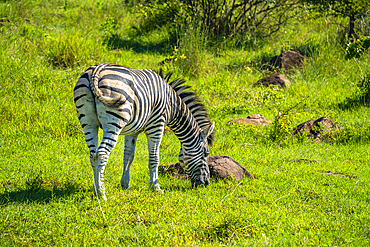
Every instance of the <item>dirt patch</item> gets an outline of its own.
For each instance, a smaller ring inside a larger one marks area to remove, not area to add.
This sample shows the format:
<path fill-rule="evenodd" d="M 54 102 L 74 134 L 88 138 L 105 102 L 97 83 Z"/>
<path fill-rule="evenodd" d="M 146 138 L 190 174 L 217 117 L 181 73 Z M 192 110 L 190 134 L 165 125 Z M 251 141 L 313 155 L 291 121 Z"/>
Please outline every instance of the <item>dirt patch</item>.
<path fill-rule="evenodd" d="M 298 162 L 313 163 L 318 163 L 318 161 L 317 160 L 305 159 L 295 159 L 293 160 L 289 160 L 289 162 Z"/>
<path fill-rule="evenodd" d="M 341 177 L 353 178 L 357 178 L 357 176 L 344 174 L 342 173 L 335 172 L 329 171 L 325 172 L 322 172 L 322 174 L 327 175 L 329 175 Z"/>
<path fill-rule="evenodd" d="M 239 118 L 231 120 L 228 124 L 232 123 L 241 124 L 248 124 L 258 126 L 266 126 L 270 124 L 272 122 L 260 114 L 253 114 L 251 115 L 250 115 L 245 118 Z"/>

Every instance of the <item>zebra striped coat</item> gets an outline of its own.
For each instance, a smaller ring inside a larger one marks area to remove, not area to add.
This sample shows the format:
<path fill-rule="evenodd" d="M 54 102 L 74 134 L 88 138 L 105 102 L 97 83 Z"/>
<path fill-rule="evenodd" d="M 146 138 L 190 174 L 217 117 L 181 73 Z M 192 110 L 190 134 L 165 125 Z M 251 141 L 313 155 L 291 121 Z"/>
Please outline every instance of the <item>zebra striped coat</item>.
<path fill-rule="evenodd" d="M 207 160 L 210 145 L 213 140 L 213 132 L 214 126 L 209 119 L 207 112 L 194 93 L 188 90 L 189 86 L 182 86 L 185 80 L 176 80 L 168 84 L 171 74 L 163 78 L 162 73 L 158 74 L 150 70 L 144 69 L 132 69 L 117 65 L 103 64 L 91 67 L 84 72 L 78 81 L 74 89 L 74 97 L 78 118 L 84 131 L 86 143 L 90 151 L 90 160 L 94 174 L 94 192 L 106 200 L 104 189 L 103 176 L 105 167 L 108 161 L 109 155 L 115 146 L 119 135 L 125 135 L 124 166 L 121 181 L 122 188 L 127 189 L 129 185 L 129 174 L 130 166 L 134 158 L 135 147 L 138 134 L 142 132 L 146 134 L 148 142 L 149 160 L 150 186 L 157 191 L 161 191 L 158 180 L 159 148 L 164 129 L 166 125 L 172 130 L 181 142 L 181 148 L 179 156 L 179 160 L 185 171 L 190 175 L 192 186 L 197 186 L 201 184 L 208 185 L 210 180 L 210 175 Z M 98 142 L 98 131 L 99 127 L 103 129 L 103 137 L 99 146 Z"/>

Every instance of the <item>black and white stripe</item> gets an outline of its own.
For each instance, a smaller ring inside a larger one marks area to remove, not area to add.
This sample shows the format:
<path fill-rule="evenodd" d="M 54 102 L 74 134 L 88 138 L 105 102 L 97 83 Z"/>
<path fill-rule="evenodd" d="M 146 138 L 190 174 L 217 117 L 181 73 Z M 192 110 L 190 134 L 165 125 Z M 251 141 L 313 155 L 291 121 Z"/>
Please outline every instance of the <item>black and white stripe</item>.
<path fill-rule="evenodd" d="M 117 143 L 118 135 L 125 135 L 124 167 L 121 182 L 122 187 L 127 189 L 129 185 L 129 170 L 134 157 L 135 147 L 138 134 L 142 132 L 146 133 L 148 141 L 150 186 L 161 192 L 158 181 L 159 148 L 165 126 L 168 125 L 181 142 L 180 162 L 191 177 L 193 186 L 209 183 L 209 171 L 207 162 L 208 146 L 213 141 L 213 130 L 214 126 L 209 119 L 207 112 L 194 93 L 188 91 L 189 86 L 182 86 L 184 80 L 176 80 L 168 84 L 171 74 L 165 77 L 150 70 L 144 69 L 131 69 L 117 65 L 103 64 L 91 67 L 79 78 L 74 90 L 74 99 L 79 120 L 84 131 L 86 143 L 90 151 L 90 159 L 94 174 L 94 191 L 105 199 L 103 180 L 103 174 L 109 155 Z M 100 145 L 98 145 L 98 130 L 100 126 L 103 130 L 103 136 Z"/>

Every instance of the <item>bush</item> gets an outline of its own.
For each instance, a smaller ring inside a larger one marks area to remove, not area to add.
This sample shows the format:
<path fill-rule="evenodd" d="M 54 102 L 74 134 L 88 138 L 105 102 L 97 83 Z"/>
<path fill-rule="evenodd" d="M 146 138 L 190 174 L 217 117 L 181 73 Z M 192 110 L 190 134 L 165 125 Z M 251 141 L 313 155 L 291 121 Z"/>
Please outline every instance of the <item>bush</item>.
<path fill-rule="evenodd" d="M 203 33 L 213 37 L 223 37 L 249 33 L 262 37 L 268 36 L 278 31 L 287 21 L 292 16 L 288 13 L 299 4 L 299 0 L 287 1 L 289 0 L 275 0 L 255 1 L 245 0 L 232 2 L 220 0 L 205 1 L 195 0 L 176 0 L 169 3 L 157 1 L 146 5 L 139 5 L 137 10 L 141 15 L 141 19 L 139 25 L 135 27 L 138 33 L 142 33 L 150 31 L 159 27 L 165 27 L 174 31 L 178 28 L 190 25 L 201 28 Z"/>
<path fill-rule="evenodd" d="M 139 4 L 135 9 L 136 11 L 141 17 L 137 26 L 133 26 L 136 35 L 140 35 L 163 27 L 169 29 L 170 33 L 174 33 L 176 29 L 177 22 L 181 22 L 184 17 L 184 14 L 179 14 L 183 6 L 182 2 L 178 0 L 175 0 L 170 2 L 166 2 L 156 1 L 145 4 Z"/>
<path fill-rule="evenodd" d="M 39 47 L 45 55 L 50 64 L 51 64 L 55 67 L 64 68 L 73 68 L 78 65 L 82 65 L 89 64 L 87 65 L 95 64 L 98 59 L 98 54 L 102 54 L 101 49 L 102 46 L 99 46 L 94 42 L 86 37 L 86 35 L 79 33 L 72 35 L 62 35 L 56 38 L 48 36 L 45 38 L 44 43 Z M 100 47 L 100 49 L 96 48 Z"/>
<path fill-rule="evenodd" d="M 364 52 L 370 48 L 370 36 L 365 36 L 361 38 L 360 38 L 353 42 L 347 44 L 346 50 L 346 54 L 345 58 L 348 59 L 356 58 L 360 58 Z"/>
<path fill-rule="evenodd" d="M 292 135 L 292 115 L 287 112 L 278 112 L 278 113 L 275 117 L 270 130 L 269 133 L 269 140 L 273 142 L 273 143 L 282 144 L 286 143 L 286 142 Z"/>
<path fill-rule="evenodd" d="M 332 15 L 338 17 L 343 17 L 348 19 L 348 38 L 353 40 L 357 38 L 356 22 L 360 20 L 364 23 L 364 16 L 368 15 L 370 10 L 369 5 L 367 0 L 302 0 L 302 2 L 307 4 L 310 9 L 315 11 L 323 15 Z"/>

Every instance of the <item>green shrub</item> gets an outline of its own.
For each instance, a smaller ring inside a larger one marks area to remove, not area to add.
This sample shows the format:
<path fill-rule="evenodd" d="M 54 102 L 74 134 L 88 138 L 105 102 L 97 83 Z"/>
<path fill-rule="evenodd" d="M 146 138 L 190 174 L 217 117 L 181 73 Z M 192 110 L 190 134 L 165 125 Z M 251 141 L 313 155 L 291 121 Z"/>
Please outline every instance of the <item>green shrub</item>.
<path fill-rule="evenodd" d="M 270 128 L 268 137 L 271 142 L 279 144 L 287 144 L 288 140 L 292 137 L 292 128 L 293 130 L 292 122 L 292 118 L 293 118 L 292 114 L 287 111 L 283 112 L 279 111 L 277 115 L 275 117 Z"/>
<path fill-rule="evenodd" d="M 172 34 L 176 30 L 177 22 L 182 22 L 182 18 L 184 17 L 184 14 L 180 14 L 180 12 L 183 7 L 183 3 L 179 0 L 175 0 L 169 2 L 155 1 L 145 4 L 138 4 L 135 10 L 141 17 L 137 25 L 134 25 L 133 28 L 135 30 L 135 34 L 139 35 L 145 33 L 152 31 L 159 28 L 165 27 L 170 30 L 171 30 Z"/>
<path fill-rule="evenodd" d="M 44 44 L 40 48 L 44 53 L 46 57 L 48 62 L 55 67 L 62 68 L 73 68 L 76 66 L 84 66 L 88 65 L 95 64 L 99 57 L 102 53 L 102 46 L 98 44 L 93 40 L 88 38 L 85 34 L 79 33 L 72 34 L 74 35 L 62 34 L 57 37 L 46 36 L 44 40 Z"/>
<path fill-rule="evenodd" d="M 370 48 L 370 36 L 365 36 L 361 38 L 360 38 L 353 42 L 348 43 L 346 49 L 346 53 L 345 58 L 348 59 L 356 58 L 360 58 L 364 52 Z"/>
<path fill-rule="evenodd" d="M 184 27 L 190 24 L 195 27 L 202 26 L 202 32 L 206 34 L 210 37 L 228 37 L 248 33 L 254 33 L 261 37 L 265 37 L 277 32 L 291 18 L 290 11 L 296 7 L 299 1 L 275 0 L 277 1 L 254 1 L 230 2 L 221 0 L 211 1 L 189 0 L 178 0 L 169 2 L 155 1 L 138 5 L 137 11 L 141 16 L 139 23 L 135 28 L 138 34 L 146 33 L 157 28 L 165 27 L 174 31 L 179 27 Z"/>
<path fill-rule="evenodd" d="M 360 97 L 366 102 L 369 102 L 370 100 L 370 74 L 366 74 L 358 84 L 358 88 L 360 93 Z"/>

